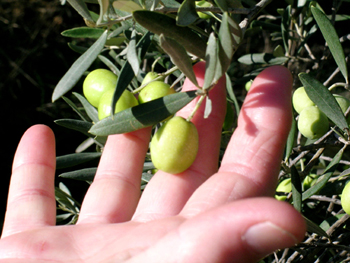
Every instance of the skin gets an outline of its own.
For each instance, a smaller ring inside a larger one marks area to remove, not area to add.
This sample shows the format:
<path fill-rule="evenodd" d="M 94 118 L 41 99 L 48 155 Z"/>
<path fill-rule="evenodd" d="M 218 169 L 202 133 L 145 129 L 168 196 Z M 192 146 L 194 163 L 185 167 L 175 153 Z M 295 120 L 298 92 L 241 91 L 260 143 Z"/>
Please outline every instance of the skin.
<path fill-rule="evenodd" d="M 214 110 L 207 120 L 203 118 L 203 106 L 193 119 L 199 133 L 199 152 L 193 165 L 182 174 L 174 175 L 158 171 L 147 186 L 141 198 L 139 186 L 142 168 L 150 137 L 151 129 L 145 129 L 127 134 L 109 136 L 95 179 L 88 191 L 83 202 L 78 223 L 73 226 L 55 226 L 54 172 L 55 168 L 55 144 L 53 132 L 47 126 L 37 125 L 29 128 L 21 139 L 14 160 L 6 216 L 0 246 L 0 262 L 13 263 L 76 262 L 194 262 L 198 263 L 217 262 L 253 262 L 277 249 L 291 246 L 303 239 L 305 232 L 305 222 L 299 213 L 290 205 L 273 198 L 284 146 L 290 127 L 292 115 L 290 99 L 292 78 L 288 70 L 281 66 L 274 66 L 263 71 L 255 80 L 245 100 L 238 122 L 238 127 L 231 139 L 219 169 L 217 168 L 221 130 L 226 108 L 224 80 L 220 81 L 210 94 Z M 194 67 L 200 85 L 204 82 L 205 63 L 197 63 Z M 195 103 L 191 103 L 178 114 L 187 117 Z M 186 80 L 184 90 L 194 89 L 194 85 Z"/>

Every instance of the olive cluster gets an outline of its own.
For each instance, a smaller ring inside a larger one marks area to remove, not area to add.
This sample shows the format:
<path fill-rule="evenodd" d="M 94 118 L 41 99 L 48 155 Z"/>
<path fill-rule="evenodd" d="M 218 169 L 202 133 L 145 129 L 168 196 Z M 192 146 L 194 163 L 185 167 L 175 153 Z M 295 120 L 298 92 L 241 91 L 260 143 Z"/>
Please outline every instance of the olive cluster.
<path fill-rule="evenodd" d="M 177 116 L 168 118 L 153 136 L 150 145 L 150 151 L 153 164 L 158 169 L 170 173 L 177 174 L 182 172 L 189 168 L 194 161 L 196 157 L 198 149 L 198 133 L 195 125 L 181 117 Z M 118 78 L 114 73 L 106 69 L 96 69 L 88 74 L 83 83 L 83 93 L 89 103 L 98 109 L 98 116 L 100 120 L 105 118 L 111 115 L 111 106 L 116 85 Z M 159 75 L 154 72 L 148 72 L 140 85 L 144 86 L 138 94 L 137 99 L 131 91 L 125 90 L 115 105 L 115 113 L 119 112 L 132 107 L 175 93 L 175 90 L 162 80 L 155 80 Z"/>
<path fill-rule="evenodd" d="M 303 136 L 312 140 L 317 139 L 321 137 L 328 131 L 329 127 L 329 121 L 327 117 L 314 103 L 308 96 L 306 92 L 304 87 L 297 88 L 293 94 L 292 100 L 293 106 L 296 112 L 299 113 L 298 124 L 298 129 Z M 350 101 L 346 98 L 340 95 L 334 94 L 334 96 L 344 114 L 350 105 Z M 347 118 L 348 124 L 350 121 L 350 117 Z"/>

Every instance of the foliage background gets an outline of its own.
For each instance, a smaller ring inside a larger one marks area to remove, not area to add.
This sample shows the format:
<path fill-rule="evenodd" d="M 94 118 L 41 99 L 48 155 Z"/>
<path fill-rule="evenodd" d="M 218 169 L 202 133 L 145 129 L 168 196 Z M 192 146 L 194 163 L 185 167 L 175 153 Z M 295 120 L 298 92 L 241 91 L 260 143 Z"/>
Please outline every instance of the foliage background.
<path fill-rule="evenodd" d="M 57 83 L 79 55 L 71 50 L 66 44 L 71 40 L 61 36 L 61 32 L 67 29 L 85 25 L 78 13 L 68 5 L 62 7 L 58 0 L 52 1 L 28 0 L 1 0 L 0 5 L 0 31 L 2 35 L 2 40 L 0 46 L 0 80 L 1 130 L 2 146 L 0 152 L 2 171 L 0 197 L 0 220 L 2 220 L 5 210 L 8 184 L 10 177 L 12 160 L 18 141 L 25 130 L 32 125 L 42 123 L 51 127 L 56 135 L 58 155 L 72 153 L 83 137 L 80 133 L 65 129 L 53 123 L 54 119 L 69 118 L 77 118 L 70 108 L 61 100 L 51 104 L 52 92 Z M 279 42 L 271 42 L 269 32 L 263 30 L 253 37 L 246 37 L 234 56 L 233 62 L 241 56 L 248 53 L 272 52 Z M 308 41 L 313 53 L 319 57 L 323 54 L 324 40 L 319 32 Z M 69 180 L 60 179 L 72 190 L 76 199 L 80 200 L 85 192 L 87 185 Z M 274 0 L 261 14 L 278 15 L 277 8 L 285 8 L 290 1 L 284 1 Z M 311 67 L 308 63 L 295 63 L 289 66 L 295 78 L 294 88 L 301 86 L 296 75 Z M 336 67 L 335 63 L 328 63 L 318 72 L 322 77 L 320 81 L 324 81 Z M 234 62 L 235 76 L 241 76 L 250 71 L 251 67 Z M 347 21 L 335 23 L 340 37 L 348 33 L 348 27 L 344 26 Z M 245 92 L 243 84 L 235 86 L 237 98 L 244 98 Z M 323 9 L 330 13 L 332 1 L 324 0 L 319 2 Z M 349 45 L 343 45 L 345 53 L 349 55 Z M 349 2 L 342 5 L 343 10 L 349 10 Z M 75 87 L 74 91 L 82 92 Z"/>

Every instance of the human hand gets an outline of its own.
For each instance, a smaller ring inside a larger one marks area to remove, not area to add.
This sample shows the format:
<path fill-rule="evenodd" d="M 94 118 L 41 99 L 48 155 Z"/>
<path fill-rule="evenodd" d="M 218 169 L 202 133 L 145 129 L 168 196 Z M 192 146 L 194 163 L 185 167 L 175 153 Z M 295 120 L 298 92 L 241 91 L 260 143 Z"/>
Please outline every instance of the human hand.
<path fill-rule="evenodd" d="M 231 139 L 219 168 L 217 167 L 222 124 L 226 107 L 224 81 L 220 81 L 209 94 L 214 108 L 208 119 L 202 118 L 203 106 L 192 120 L 199 130 L 199 153 L 193 165 L 182 174 L 174 175 L 158 171 L 151 180 L 140 198 L 140 179 L 151 132 L 151 127 L 127 134 L 109 136 L 95 178 L 84 199 L 77 224 L 68 226 L 55 226 L 56 207 L 54 189 L 55 161 L 55 144 L 53 132 L 47 126 L 39 125 L 29 128 L 23 136 L 17 150 L 14 160 L 5 221 L 0 246 L 0 262 L 23 262 L 27 263 L 58 262 L 94 262 L 188 262 L 192 263 L 217 262 L 254 262 L 277 249 L 291 246 L 303 240 L 305 229 L 305 222 L 299 213 L 290 205 L 272 198 L 275 190 L 281 160 L 292 117 L 291 106 L 291 94 L 292 78 L 286 67 L 274 66 L 263 71 L 255 80 L 246 98 L 239 117 L 238 126 Z M 194 68 L 199 84 L 203 83 L 205 63 L 197 63 Z M 194 105 L 194 101 L 178 113 L 187 117 Z M 193 84 L 186 80 L 183 90 L 194 89 Z"/>

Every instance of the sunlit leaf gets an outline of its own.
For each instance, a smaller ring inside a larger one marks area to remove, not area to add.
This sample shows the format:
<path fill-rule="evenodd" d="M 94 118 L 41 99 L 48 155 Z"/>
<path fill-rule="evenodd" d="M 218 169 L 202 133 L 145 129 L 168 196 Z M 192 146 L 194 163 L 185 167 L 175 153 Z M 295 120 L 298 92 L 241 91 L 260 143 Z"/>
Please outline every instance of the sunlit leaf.
<path fill-rule="evenodd" d="M 348 125 L 344 115 L 339 105 L 334 97 L 326 87 L 320 82 L 308 74 L 304 73 L 300 73 L 299 78 L 305 88 L 306 93 L 310 98 L 328 118 L 334 122 L 341 130 L 348 128 Z"/>
<path fill-rule="evenodd" d="M 154 33 L 158 35 L 164 34 L 164 36 L 172 38 L 179 42 L 190 53 L 200 58 L 205 59 L 206 41 L 207 40 L 203 39 L 191 30 L 190 28 L 177 26 L 175 20 L 168 16 L 160 13 L 143 10 L 138 10 L 133 13 L 133 17 L 135 21 L 147 29 Z"/>
<path fill-rule="evenodd" d="M 212 111 L 212 102 L 210 98 L 209 99 L 209 95 L 206 96 L 205 109 L 204 114 L 204 118 L 208 118 L 210 114 Z"/>
<path fill-rule="evenodd" d="M 335 29 L 331 22 L 323 12 L 317 8 L 313 6 L 312 5 L 311 10 L 313 15 L 322 33 L 323 37 L 324 37 L 333 56 L 335 61 L 337 64 L 346 81 L 347 83 L 348 81 L 348 74 L 346 62 L 344 52 L 339 40 L 339 38 Z"/>
<path fill-rule="evenodd" d="M 266 64 L 273 65 L 282 64 L 288 60 L 288 58 L 286 57 L 276 57 L 269 53 L 255 53 L 251 54 L 248 54 L 244 55 L 238 59 L 239 62 L 245 64 L 249 65 L 258 64 Z"/>
<path fill-rule="evenodd" d="M 90 22 L 90 23 L 94 24 L 94 21 L 90 14 L 90 13 L 84 1 L 85 0 L 67 0 L 72 7 L 83 17 L 86 22 Z"/>
<path fill-rule="evenodd" d="M 171 38 L 166 37 L 162 34 L 161 36 L 160 34 L 160 43 L 162 48 L 170 57 L 173 63 L 178 67 L 180 71 L 184 73 L 189 80 L 198 87 L 197 79 L 193 70 L 192 61 L 185 50 L 182 45 L 181 45 L 175 40 Z"/>
<path fill-rule="evenodd" d="M 182 26 L 186 26 L 190 25 L 196 21 L 199 17 L 196 11 L 196 9 L 195 0 L 186 0 L 184 1 L 183 1 L 178 11 L 178 12 L 176 20 L 177 21 L 177 25 Z"/>
<path fill-rule="evenodd" d="M 215 81 L 218 69 L 220 72 L 220 66 L 219 64 L 220 62 L 218 58 L 218 43 L 217 39 L 214 34 L 215 33 L 211 33 L 209 37 L 208 43 L 206 51 L 206 66 L 204 82 L 203 86 L 203 90 L 205 90 L 209 88 Z"/>
<path fill-rule="evenodd" d="M 131 37 L 129 44 L 127 48 L 127 59 L 133 70 L 135 75 L 137 75 L 139 70 L 139 65 L 140 63 L 138 59 L 136 48 L 136 31 L 135 28 L 132 32 Z"/>
<path fill-rule="evenodd" d="M 81 38 L 98 38 L 102 35 L 105 30 L 100 28 L 81 27 L 77 27 L 79 28 L 74 28 L 63 31 L 61 34 L 66 37 Z"/>
<path fill-rule="evenodd" d="M 98 152 L 87 152 L 85 153 L 76 153 L 64 155 L 56 157 L 56 169 L 60 169 L 70 167 L 87 162 L 100 157 L 102 153 Z"/>
<path fill-rule="evenodd" d="M 174 114 L 186 105 L 196 97 L 196 91 L 189 91 L 169 95 L 125 110 L 117 113 L 113 117 L 108 117 L 100 121 L 91 127 L 89 132 L 94 135 L 105 136 L 112 134 L 119 134 L 134 131 L 146 127 L 154 125 Z"/>
<path fill-rule="evenodd" d="M 142 7 L 135 2 L 130 0 L 118 0 L 113 2 L 113 7 L 119 10 L 125 11 L 131 13 L 134 11 L 142 9 Z"/>
<path fill-rule="evenodd" d="M 107 38 L 107 29 L 96 42 L 84 53 L 77 59 L 66 73 L 59 82 L 55 88 L 52 97 L 53 102 L 62 96 L 67 92 L 73 88 L 73 87 L 79 80 L 84 73 L 90 66 L 97 57 L 103 48 Z"/>

